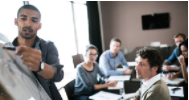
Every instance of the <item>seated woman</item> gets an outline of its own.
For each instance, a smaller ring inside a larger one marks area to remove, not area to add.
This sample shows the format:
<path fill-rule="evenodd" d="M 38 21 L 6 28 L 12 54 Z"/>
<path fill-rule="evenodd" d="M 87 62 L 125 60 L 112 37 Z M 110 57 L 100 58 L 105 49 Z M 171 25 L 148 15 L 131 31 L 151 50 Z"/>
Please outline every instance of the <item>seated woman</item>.
<path fill-rule="evenodd" d="M 188 83 L 188 39 L 186 39 L 186 40 L 180 43 L 179 48 L 179 53 L 180 57 L 179 55 L 178 59 L 181 66 L 181 71 L 180 71 L 173 75 L 173 74 L 168 75 L 168 79 L 171 80 L 178 77 L 183 76 L 183 77 L 185 81 L 185 83 Z"/>
<path fill-rule="evenodd" d="M 96 92 L 94 91 L 97 90 L 104 88 L 111 87 L 115 87 L 117 85 L 117 81 L 111 81 L 113 82 L 108 81 L 104 84 L 98 84 L 97 78 L 97 74 L 99 74 L 101 77 L 101 79 L 105 79 L 104 75 L 100 70 L 98 64 L 95 62 L 97 57 L 98 57 L 98 52 L 97 48 L 93 45 L 89 45 L 88 47 L 87 45 L 86 51 L 85 58 L 86 56 L 86 61 L 77 65 L 77 73 L 75 87 L 74 92 L 75 100 L 88 100 L 90 95 L 92 95 Z"/>

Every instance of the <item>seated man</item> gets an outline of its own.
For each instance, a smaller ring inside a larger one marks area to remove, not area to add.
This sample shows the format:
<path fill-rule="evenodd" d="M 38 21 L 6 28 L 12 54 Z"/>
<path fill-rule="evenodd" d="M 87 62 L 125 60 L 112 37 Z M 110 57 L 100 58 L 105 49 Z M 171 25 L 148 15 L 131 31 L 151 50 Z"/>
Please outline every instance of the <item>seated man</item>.
<path fill-rule="evenodd" d="M 99 61 L 99 65 L 101 69 L 101 71 L 106 75 L 104 76 L 116 75 L 120 75 L 131 74 L 132 71 L 129 69 L 128 66 L 127 62 L 122 52 L 118 50 L 120 50 L 121 42 L 122 41 L 116 38 L 113 38 L 110 43 L 110 50 L 105 51 L 101 56 Z M 122 64 L 124 68 L 127 68 L 125 71 L 116 71 L 116 67 L 119 65 Z"/>
<path fill-rule="evenodd" d="M 186 38 L 185 34 L 179 33 L 175 35 L 174 38 L 176 46 L 177 46 L 174 50 L 172 54 L 169 58 L 165 60 L 163 64 L 164 66 L 163 67 L 164 69 L 170 71 L 168 70 L 173 70 L 177 71 L 180 70 L 180 67 L 170 67 L 170 65 L 174 63 L 178 58 L 178 50 L 179 52 L 178 48 L 179 44 L 186 39 Z"/>
<path fill-rule="evenodd" d="M 137 53 L 137 59 L 136 57 L 137 66 L 135 67 L 136 71 L 136 75 L 138 79 L 143 79 L 142 81 L 143 83 L 141 87 L 135 94 L 133 97 L 134 97 L 134 99 L 128 98 L 125 100 L 171 100 L 171 99 L 168 88 L 164 81 L 160 79 L 160 74 L 158 73 L 161 73 L 161 69 L 163 61 L 161 54 L 156 50 L 147 48 L 141 48 Z"/>

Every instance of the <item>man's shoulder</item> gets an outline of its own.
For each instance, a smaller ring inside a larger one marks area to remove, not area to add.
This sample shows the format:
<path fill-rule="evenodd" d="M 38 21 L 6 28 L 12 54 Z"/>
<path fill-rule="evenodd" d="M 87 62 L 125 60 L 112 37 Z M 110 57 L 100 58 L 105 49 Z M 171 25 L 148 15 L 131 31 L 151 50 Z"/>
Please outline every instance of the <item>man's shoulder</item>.
<path fill-rule="evenodd" d="M 123 54 L 122 51 L 118 51 L 118 55 L 121 56 L 125 55 Z"/>
<path fill-rule="evenodd" d="M 42 45 L 50 45 L 48 44 L 53 43 L 52 41 L 48 40 L 47 41 L 41 38 L 39 38 L 41 46 Z"/>
<path fill-rule="evenodd" d="M 158 92 L 162 89 L 166 87 L 167 87 L 167 86 L 164 81 L 160 79 L 161 80 L 159 80 L 153 84 L 150 90 L 154 92 Z"/>
<path fill-rule="evenodd" d="M 178 47 L 176 47 L 173 52 L 176 53 L 178 53 L 179 50 Z"/>
<path fill-rule="evenodd" d="M 107 50 L 103 52 L 101 56 L 102 57 L 108 57 L 110 50 Z"/>
<path fill-rule="evenodd" d="M 109 54 L 110 50 L 107 50 L 103 52 L 103 55 L 105 55 Z"/>
<path fill-rule="evenodd" d="M 152 95 L 157 95 L 160 97 L 157 97 L 162 99 L 160 100 L 171 100 L 170 97 L 169 91 L 167 86 L 164 81 L 160 79 L 160 80 L 153 84 L 152 87 L 147 91 L 150 93 L 152 93 Z"/>
<path fill-rule="evenodd" d="M 41 50 L 42 48 L 42 51 L 47 50 L 51 49 L 49 50 L 55 50 L 56 48 L 53 42 L 49 40 L 46 40 L 39 38 L 39 42 L 41 43 L 39 43 Z"/>

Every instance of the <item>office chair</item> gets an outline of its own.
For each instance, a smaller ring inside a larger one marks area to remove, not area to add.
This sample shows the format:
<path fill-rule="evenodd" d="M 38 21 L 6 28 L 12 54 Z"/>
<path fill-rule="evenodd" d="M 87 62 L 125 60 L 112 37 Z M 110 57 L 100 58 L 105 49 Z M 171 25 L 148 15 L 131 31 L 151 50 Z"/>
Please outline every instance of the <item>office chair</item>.
<path fill-rule="evenodd" d="M 125 93 L 135 93 L 140 87 L 140 83 L 141 85 L 140 81 L 124 81 L 124 87 Z"/>
<path fill-rule="evenodd" d="M 76 68 L 76 66 L 80 63 L 84 62 L 84 59 L 82 54 L 76 54 L 78 55 L 73 55 L 72 58 L 73 58 L 74 68 Z"/>
<path fill-rule="evenodd" d="M 136 76 L 136 71 L 133 66 L 132 70 L 133 72 L 131 74 L 130 80 L 126 81 L 124 81 L 124 87 L 125 93 L 134 93 L 140 88 L 141 84 L 141 83 L 140 79 L 137 79 Z"/>
<path fill-rule="evenodd" d="M 75 79 L 73 79 L 73 80 L 66 84 L 64 87 L 66 94 L 69 100 L 74 100 L 74 95 L 73 97 L 74 91 Z"/>

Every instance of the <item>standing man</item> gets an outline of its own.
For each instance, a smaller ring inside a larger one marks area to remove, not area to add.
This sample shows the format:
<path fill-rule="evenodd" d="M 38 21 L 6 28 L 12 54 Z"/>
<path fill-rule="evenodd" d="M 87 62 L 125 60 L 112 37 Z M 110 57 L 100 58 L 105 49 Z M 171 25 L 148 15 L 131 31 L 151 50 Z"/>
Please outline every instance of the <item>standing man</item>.
<path fill-rule="evenodd" d="M 110 50 L 105 51 L 100 57 L 99 64 L 100 67 L 102 72 L 106 75 L 104 76 L 117 75 L 122 75 L 131 74 L 132 71 L 128 68 L 128 65 L 126 60 L 123 54 L 120 50 L 121 44 L 121 40 L 117 39 L 118 38 L 113 38 L 110 43 Z M 122 71 L 116 71 L 116 67 L 121 64 L 126 70 Z"/>
<path fill-rule="evenodd" d="M 176 46 L 177 46 L 172 53 L 172 54 L 169 58 L 164 61 L 163 66 L 164 69 L 170 71 L 168 70 L 173 70 L 177 71 L 180 70 L 180 67 L 171 67 L 170 65 L 174 63 L 174 62 L 178 60 L 178 53 L 179 49 L 178 48 L 180 43 L 186 39 L 186 38 L 185 34 L 181 33 L 179 33 L 175 35 L 174 38 Z"/>
<path fill-rule="evenodd" d="M 62 80 L 63 78 L 63 74 L 62 65 L 60 65 L 58 56 L 58 52 L 53 42 L 47 41 L 45 41 L 37 36 L 37 31 L 42 28 L 41 27 L 41 22 L 40 24 L 41 16 L 40 12 L 35 6 L 31 5 L 23 5 L 18 11 L 17 16 L 17 20 L 15 17 L 15 25 L 18 26 L 18 37 L 16 37 L 12 43 L 16 48 L 17 50 L 16 55 L 21 56 L 24 64 L 27 65 L 32 72 L 36 78 L 40 83 L 46 92 L 52 100 L 62 100 L 62 99 L 54 83 L 54 82 L 58 82 Z"/>
<path fill-rule="evenodd" d="M 135 94 L 134 99 L 128 98 L 125 100 L 171 100 L 171 99 L 168 88 L 164 81 L 160 79 L 161 68 L 163 63 L 162 55 L 156 50 L 148 48 L 141 48 L 137 53 L 137 59 L 136 57 L 137 66 L 135 67 L 136 71 L 136 75 L 138 79 L 142 79 L 143 84 L 142 85 L 139 89 Z"/>

